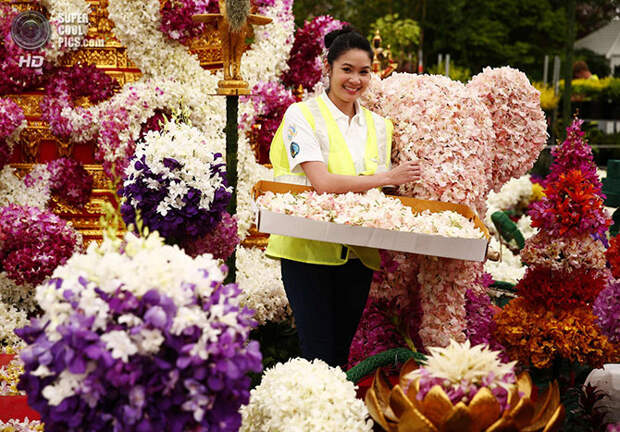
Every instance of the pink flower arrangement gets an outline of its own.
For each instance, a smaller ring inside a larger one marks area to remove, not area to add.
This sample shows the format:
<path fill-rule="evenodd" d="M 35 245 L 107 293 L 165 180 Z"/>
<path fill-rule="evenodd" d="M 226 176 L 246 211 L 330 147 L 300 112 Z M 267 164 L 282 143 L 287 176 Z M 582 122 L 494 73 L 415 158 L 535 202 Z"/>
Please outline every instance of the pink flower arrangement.
<path fill-rule="evenodd" d="M 205 27 L 204 23 L 196 23 L 192 21 L 192 15 L 207 13 L 217 13 L 219 9 L 217 0 L 165 0 L 160 9 L 161 21 L 160 30 L 169 37 L 182 43 L 186 43 L 190 39 L 199 35 L 203 32 Z"/>
<path fill-rule="evenodd" d="M 369 93 L 365 96 L 365 105 L 394 122 L 392 161 L 395 165 L 410 160 L 419 160 L 421 165 L 421 181 L 399 187 L 399 194 L 424 199 L 463 203 L 475 208 L 484 215 L 484 199 L 489 190 L 491 170 L 492 143 L 495 138 L 488 110 L 478 99 L 473 97 L 463 84 L 442 76 L 403 74 L 394 74 L 383 81 L 376 79 L 371 80 Z"/>
<path fill-rule="evenodd" d="M 493 350 L 499 352 L 499 357 L 505 362 L 510 361 L 505 352 L 505 348 L 498 342 L 494 334 L 497 326 L 494 319 L 494 315 L 500 309 L 496 306 L 492 305 L 489 296 L 486 292 L 477 292 L 471 289 L 468 289 L 465 296 L 466 300 L 465 304 L 467 324 L 465 333 L 472 345 L 486 344 Z M 490 279 L 490 275 L 485 273 L 482 278 L 487 277 Z M 483 283 L 484 287 L 488 287 L 488 283 Z"/>
<path fill-rule="evenodd" d="M 597 317 L 597 323 L 603 334 L 609 338 L 610 342 L 620 345 L 620 282 L 614 281 L 600 292 L 593 306 L 593 312 Z"/>
<path fill-rule="evenodd" d="M 558 271 L 568 271 L 578 269 L 582 267 L 600 270 L 604 270 L 606 266 L 605 247 L 601 242 L 594 239 L 588 234 L 584 234 L 563 238 L 552 237 L 548 232 L 542 231 L 527 240 L 525 247 L 521 250 L 520 255 L 523 262 L 529 265 L 542 266 Z"/>
<path fill-rule="evenodd" d="M 44 211 L 34 207 L 9 205 L 0 209 L 0 230 L 3 234 L 4 241 L 0 250 L 0 271 L 5 271 L 8 277 L 19 285 L 26 283 L 37 285 L 50 276 L 56 267 L 65 263 L 72 254 L 82 246 L 82 237 L 68 223 L 49 211 Z"/>
<path fill-rule="evenodd" d="M 510 67 L 492 68 L 487 67 L 467 84 L 467 88 L 485 104 L 489 110 L 493 123 L 493 129 L 495 133 L 495 140 L 491 142 L 493 158 L 492 163 L 492 187 L 497 193 L 502 185 L 512 178 L 517 178 L 523 175 L 531 168 L 547 141 L 547 126 L 544 113 L 540 105 L 540 92 L 533 87 L 524 73 Z"/>
<path fill-rule="evenodd" d="M 260 82 L 253 87 L 251 96 L 244 97 L 242 101 L 251 102 L 254 115 L 250 118 L 249 114 L 243 119 L 243 123 L 255 125 L 259 127 L 255 134 L 255 141 L 259 148 L 259 155 L 268 155 L 272 139 L 282 120 L 286 109 L 292 104 L 297 102 L 291 91 L 286 89 L 282 84 L 274 82 Z M 265 163 L 269 160 L 259 160 L 258 163 Z"/>
<path fill-rule="evenodd" d="M 12 156 L 14 141 L 21 130 L 21 126 L 25 125 L 25 117 L 22 109 L 14 102 L 8 98 L 0 98 L 0 171 Z"/>
<path fill-rule="evenodd" d="M 93 65 L 77 65 L 67 70 L 57 70 L 50 79 L 46 88 L 46 95 L 41 102 L 42 118 L 50 124 L 50 129 L 54 135 L 64 140 L 69 140 L 75 132 L 73 127 L 63 110 L 68 109 L 74 109 L 83 115 L 88 116 L 88 110 L 81 107 L 74 107 L 73 100 L 79 97 L 88 97 L 92 103 L 98 103 L 112 96 L 119 87 L 118 82 Z M 88 117 L 85 121 L 93 121 L 92 117 Z"/>
<path fill-rule="evenodd" d="M 395 165 L 407 160 L 419 160 L 421 165 L 421 182 L 400 186 L 399 194 L 418 198 L 467 204 L 483 216 L 486 211 L 485 197 L 493 189 L 497 189 L 512 176 L 518 176 L 530 168 L 546 140 L 544 116 L 537 99 L 534 107 L 532 100 L 537 94 L 523 74 L 513 69 L 504 68 L 497 70 L 488 69 L 473 82 L 466 86 L 442 76 L 395 74 L 384 80 L 373 77 L 363 100 L 365 106 L 394 121 L 392 161 Z M 481 282 L 482 264 L 412 255 L 408 258 L 412 263 L 399 267 L 392 279 L 394 285 L 407 284 L 415 278 L 422 310 L 420 337 L 425 346 L 446 346 L 451 339 L 461 341 L 465 340 L 466 316 L 466 291 L 471 288 L 476 296 L 482 292 Z M 403 286 L 384 293 L 401 292 L 408 288 Z M 514 129 L 515 137 L 507 134 Z"/>
<path fill-rule="evenodd" d="M 55 195 L 65 202 L 76 207 L 82 207 L 89 201 L 93 185 L 93 178 L 85 169 L 81 163 L 76 160 L 68 158 L 60 158 L 47 163 L 47 168 L 50 173 L 50 192 Z"/>
<path fill-rule="evenodd" d="M 213 230 L 204 236 L 194 239 L 190 239 L 181 245 L 187 254 L 193 257 L 206 253 L 210 253 L 216 258 L 226 261 L 232 254 L 240 242 L 238 234 L 237 222 L 235 217 L 225 211 L 222 212 L 221 221 L 217 224 Z"/>
<path fill-rule="evenodd" d="M 591 146 L 584 139 L 585 133 L 580 129 L 583 125 L 583 120 L 576 118 L 566 130 L 567 136 L 564 142 L 560 145 L 554 147 L 551 151 L 553 158 L 553 163 L 548 174 L 541 183 L 544 188 L 550 183 L 558 180 L 560 175 L 573 169 L 579 170 L 587 182 L 592 184 L 598 188 L 602 188 L 602 184 L 600 179 L 596 172 L 597 168 L 594 159 Z M 601 191 L 598 196 L 604 197 Z"/>
<path fill-rule="evenodd" d="M 316 83 L 321 79 L 322 73 L 322 56 L 325 49 L 324 42 L 324 38 L 327 33 L 342 28 L 346 23 L 335 19 L 327 15 L 315 17 L 312 21 L 306 21 L 303 26 L 296 31 L 294 43 L 291 49 L 289 59 L 287 63 L 289 68 L 281 77 L 283 84 L 288 87 L 295 89 L 300 85 L 307 90 L 313 89 Z"/>

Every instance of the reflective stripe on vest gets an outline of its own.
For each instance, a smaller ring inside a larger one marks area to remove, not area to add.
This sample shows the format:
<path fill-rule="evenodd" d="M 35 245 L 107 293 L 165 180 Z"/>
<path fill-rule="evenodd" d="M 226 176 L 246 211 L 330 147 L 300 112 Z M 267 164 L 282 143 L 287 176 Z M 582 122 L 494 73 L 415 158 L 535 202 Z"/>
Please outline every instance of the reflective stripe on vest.
<path fill-rule="evenodd" d="M 354 162 L 345 140 L 325 101 L 319 97 L 297 104 L 302 114 L 313 130 L 320 146 L 323 157 L 327 162 L 329 172 L 346 175 L 358 175 Z M 266 254 L 273 257 L 284 258 L 307 263 L 329 265 L 341 265 L 347 261 L 349 256 L 348 249 L 343 254 L 343 245 L 276 235 L 271 235 Z M 362 107 L 367 127 L 367 137 L 364 158 L 365 170 L 358 174 L 368 175 L 387 170 L 391 151 L 392 123 Z M 273 166 L 275 181 L 309 185 L 309 181 L 303 172 L 291 173 L 282 131 L 284 122 L 283 120 L 273 139 L 270 150 L 270 160 Z M 376 249 L 355 246 L 351 246 L 357 256 L 370 268 L 378 269 L 380 265 L 379 255 Z"/>

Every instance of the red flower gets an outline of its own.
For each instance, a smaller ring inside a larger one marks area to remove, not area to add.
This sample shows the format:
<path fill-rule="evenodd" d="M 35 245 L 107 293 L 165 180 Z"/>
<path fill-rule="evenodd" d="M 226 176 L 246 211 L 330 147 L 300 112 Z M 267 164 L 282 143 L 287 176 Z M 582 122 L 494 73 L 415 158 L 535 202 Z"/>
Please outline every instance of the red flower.
<path fill-rule="evenodd" d="M 535 267 L 527 270 L 525 275 L 519 282 L 516 287 L 518 294 L 524 297 L 529 303 L 543 305 L 548 309 L 565 309 L 592 303 L 600 292 L 605 286 L 605 279 L 602 272 L 597 270 L 580 268 L 569 272 L 561 270 L 553 270 L 545 268 Z"/>
<path fill-rule="evenodd" d="M 600 195 L 600 188 L 588 180 L 582 171 L 578 169 L 573 169 L 565 173 L 560 174 L 557 180 L 549 183 L 544 191 L 546 196 L 543 200 L 533 204 L 530 214 L 532 218 L 532 226 L 547 230 L 550 235 L 577 235 L 585 233 L 598 233 L 606 231 L 611 221 L 603 211 L 603 199 Z"/>
<path fill-rule="evenodd" d="M 606 252 L 606 257 L 610 265 L 613 277 L 617 279 L 620 278 L 620 239 L 617 237 L 612 237 L 610 241 L 610 245 Z"/>

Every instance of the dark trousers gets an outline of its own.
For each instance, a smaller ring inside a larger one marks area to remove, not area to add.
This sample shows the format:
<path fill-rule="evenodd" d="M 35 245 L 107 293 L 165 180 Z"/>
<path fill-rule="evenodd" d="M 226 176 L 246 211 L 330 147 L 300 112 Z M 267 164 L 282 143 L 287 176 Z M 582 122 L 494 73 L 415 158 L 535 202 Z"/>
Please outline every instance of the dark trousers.
<path fill-rule="evenodd" d="M 340 266 L 332 266 L 309 264 L 283 259 L 281 264 L 284 287 L 293 312 L 299 336 L 303 357 L 309 360 L 317 358 L 323 360 L 331 366 L 345 366 L 347 363 L 350 346 L 367 300 L 372 278 L 372 271 L 364 266 L 359 259 L 352 259 Z"/>

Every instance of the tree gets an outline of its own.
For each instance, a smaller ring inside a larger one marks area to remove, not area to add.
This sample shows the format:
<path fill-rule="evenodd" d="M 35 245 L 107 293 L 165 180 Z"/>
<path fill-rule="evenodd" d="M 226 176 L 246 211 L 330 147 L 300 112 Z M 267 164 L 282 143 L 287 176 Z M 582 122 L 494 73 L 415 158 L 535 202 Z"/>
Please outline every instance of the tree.
<path fill-rule="evenodd" d="M 385 50 L 389 46 L 394 59 L 402 64 L 410 53 L 415 54 L 419 42 L 420 32 L 420 28 L 416 22 L 410 18 L 400 19 L 398 13 L 386 15 L 376 20 L 371 26 L 371 30 L 368 38 L 372 40 L 375 30 L 379 30 L 382 40 L 382 46 Z"/>
<path fill-rule="evenodd" d="M 610 21 L 619 15 L 620 4 L 619 0 L 583 0 L 577 2 L 576 10 L 577 32 L 577 39 L 581 38 L 604 26 Z"/>

